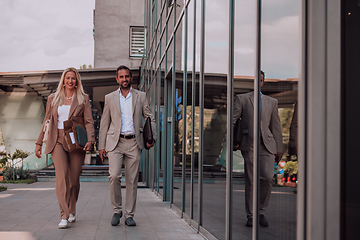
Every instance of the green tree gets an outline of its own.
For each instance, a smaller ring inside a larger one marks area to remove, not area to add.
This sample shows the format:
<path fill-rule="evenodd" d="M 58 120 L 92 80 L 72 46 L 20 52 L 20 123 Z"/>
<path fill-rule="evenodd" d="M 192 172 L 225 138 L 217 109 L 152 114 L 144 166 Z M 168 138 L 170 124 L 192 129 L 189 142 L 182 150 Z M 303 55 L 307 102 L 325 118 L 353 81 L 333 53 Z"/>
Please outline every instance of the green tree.
<path fill-rule="evenodd" d="M 0 168 L 3 168 L 6 164 L 8 160 L 7 156 L 6 155 L 4 156 L 0 159 Z"/>
<path fill-rule="evenodd" d="M 19 149 L 16 149 L 14 153 L 12 155 L 9 153 L 3 158 L 6 158 L 6 162 L 5 163 L 9 160 L 13 161 L 12 162 L 13 176 L 13 180 L 15 180 L 15 160 L 17 159 L 21 159 L 22 163 L 21 172 L 23 168 L 23 159 L 27 157 L 29 154 L 30 153 Z"/>
<path fill-rule="evenodd" d="M 0 146 L 4 146 L 4 142 L 1 128 L 0 129 Z"/>

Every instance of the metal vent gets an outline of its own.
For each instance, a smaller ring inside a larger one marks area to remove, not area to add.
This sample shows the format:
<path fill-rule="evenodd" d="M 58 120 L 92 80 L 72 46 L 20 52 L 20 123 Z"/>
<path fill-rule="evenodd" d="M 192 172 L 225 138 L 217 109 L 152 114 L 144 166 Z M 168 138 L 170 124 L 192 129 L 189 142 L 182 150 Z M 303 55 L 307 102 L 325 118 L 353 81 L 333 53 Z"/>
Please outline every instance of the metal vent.
<path fill-rule="evenodd" d="M 131 27 L 130 30 L 130 56 L 133 57 L 142 57 L 144 53 L 145 47 L 145 32 L 144 27 Z"/>

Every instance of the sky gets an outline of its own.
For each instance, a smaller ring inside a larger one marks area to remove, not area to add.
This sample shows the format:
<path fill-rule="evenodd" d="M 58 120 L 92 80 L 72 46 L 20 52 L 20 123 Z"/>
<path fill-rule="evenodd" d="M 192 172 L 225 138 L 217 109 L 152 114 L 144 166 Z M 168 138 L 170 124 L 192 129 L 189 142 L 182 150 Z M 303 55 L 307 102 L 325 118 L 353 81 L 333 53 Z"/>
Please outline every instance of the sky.
<path fill-rule="evenodd" d="M 93 10 L 95 7 L 95 0 L 0 0 L 0 72 L 29 71 L 52 70 L 61 70 L 71 66 L 78 68 L 84 64 L 93 66 L 94 52 L 93 27 Z"/>
<path fill-rule="evenodd" d="M 261 68 L 266 72 L 266 78 L 277 78 L 282 79 L 298 77 L 299 47 L 299 0 L 267 0 L 262 2 L 262 15 Z M 206 24 L 205 31 L 205 72 L 218 73 L 228 73 L 228 64 L 229 10 L 228 1 L 206 0 L 205 19 Z M 240 76 L 254 76 L 255 56 L 255 40 L 256 0 L 240 0 L 235 2 L 235 16 L 234 23 L 235 27 L 234 48 L 234 74 Z M 196 65 L 199 71 L 200 59 L 200 16 L 201 6 L 197 0 L 197 35 L 196 39 L 197 44 Z M 188 64 L 192 67 L 193 58 L 192 54 L 193 30 L 193 25 L 189 24 L 189 52 Z M 193 4 L 190 3 L 189 17 L 193 19 Z"/>
<path fill-rule="evenodd" d="M 93 19 L 93 11 L 95 7 L 95 0 L 0 0 L 0 72 L 25 71 L 60 70 L 72 66 L 78 68 L 84 64 L 93 66 L 94 56 Z M 262 7 L 262 58 L 261 67 L 266 73 L 266 78 L 293 78 L 298 76 L 299 46 L 299 0 L 265 0 Z M 205 72 L 212 73 L 228 73 L 228 28 L 229 18 L 228 1 L 207 0 L 205 12 L 206 27 L 205 32 Z M 255 20 L 256 0 L 240 0 L 235 2 L 235 42 L 234 47 L 235 75 L 254 76 L 255 54 Z M 198 71 L 200 64 L 200 21 L 201 1 L 198 0 L 197 12 L 197 52 L 195 58 Z M 193 25 L 189 24 L 189 51 L 188 63 L 191 67 L 193 60 L 192 51 L 192 39 Z M 189 4 L 189 19 L 193 17 L 193 3 Z"/>

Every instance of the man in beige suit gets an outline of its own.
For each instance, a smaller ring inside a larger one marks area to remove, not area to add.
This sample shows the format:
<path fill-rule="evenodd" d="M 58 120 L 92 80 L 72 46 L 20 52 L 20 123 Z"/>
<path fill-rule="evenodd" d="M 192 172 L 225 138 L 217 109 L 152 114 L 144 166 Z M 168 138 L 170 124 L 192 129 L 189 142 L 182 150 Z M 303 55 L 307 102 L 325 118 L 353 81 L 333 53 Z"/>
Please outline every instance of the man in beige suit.
<path fill-rule="evenodd" d="M 116 79 L 120 86 L 119 89 L 106 95 L 104 109 L 100 125 L 99 142 L 99 153 L 102 160 L 107 150 L 109 162 L 109 183 L 111 203 L 113 208 L 114 214 L 110 223 L 114 226 L 118 225 L 122 216 L 122 196 L 121 192 L 122 162 L 125 166 L 126 193 L 125 206 L 125 224 L 128 226 L 137 226 L 133 219 L 136 205 L 137 189 L 139 166 L 141 156 L 141 152 L 145 145 L 149 148 L 153 147 L 156 140 L 156 124 L 146 97 L 146 93 L 136 90 L 131 87 L 132 77 L 131 70 L 127 67 L 122 65 L 117 68 L 117 72 Z M 143 136 L 143 116 L 146 120 L 149 116 L 151 120 L 151 126 L 154 138 L 152 143 L 144 143 Z"/>
<path fill-rule="evenodd" d="M 265 95 L 261 94 L 260 101 L 261 112 L 260 135 L 260 145 L 259 149 L 260 153 L 260 220 L 259 222 L 261 226 L 268 227 L 268 222 L 263 214 L 269 202 L 272 186 L 272 181 L 274 170 L 274 166 L 275 158 L 280 159 L 282 158 L 282 137 L 281 126 L 278 111 L 278 101 L 275 99 Z M 253 142 L 254 124 L 254 92 L 237 95 L 235 100 L 234 107 L 233 121 L 234 125 L 238 118 L 241 118 L 241 122 L 243 131 L 242 138 L 240 145 L 234 146 L 236 149 L 240 149 L 245 161 L 245 208 L 247 216 L 247 222 L 245 226 L 252 227 L 252 221 L 253 217 L 252 213 L 253 201 L 252 197 L 253 189 L 253 154 L 254 147 Z M 264 84 L 265 73 L 261 70 L 261 88 Z"/>

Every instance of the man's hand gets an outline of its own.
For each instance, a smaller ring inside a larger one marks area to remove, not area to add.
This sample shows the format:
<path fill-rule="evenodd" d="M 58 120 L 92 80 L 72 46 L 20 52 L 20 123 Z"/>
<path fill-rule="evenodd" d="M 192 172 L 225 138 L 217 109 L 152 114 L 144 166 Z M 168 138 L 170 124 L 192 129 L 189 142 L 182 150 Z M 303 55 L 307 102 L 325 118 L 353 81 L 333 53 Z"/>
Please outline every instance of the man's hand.
<path fill-rule="evenodd" d="M 290 156 L 295 155 L 297 155 L 297 146 L 295 145 L 291 145 L 290 147 L 289 145 L 288 152 Z"/>
<path fill-rule="evenodd" d="M 153 139 L 153 141 L 150 145 L 148 142 L 146 142 L 147 148 L 150 148 L 154 146 L 155 142 Z"/>
<path fill-rule="evenodd" d="M 99 149 L 99 154 L 102 161 L 103 162 L 104 161 L 103 157 L 106 157 L 106 153 L 105 149 L 101 149 L 100 151 Z"/>
<path fill-rule="evenodd" d="M 283 153 L 279 152 L 275 154 L 275 161 L 278 163 L 282 158 L 282 154 Z"/>
<path fill-rule="evenodd" d="M 238 150 L 239 146 L 239 144 L 235 145 L 233 145 L 233 151 L 234 151 Z"/>
<path fill-rule="evenodd" d="M 35 150 L 35 154 L 37 158 L 41 158 L 42 148 L 42 146 L 37 144 L 36 145 Z"/>

